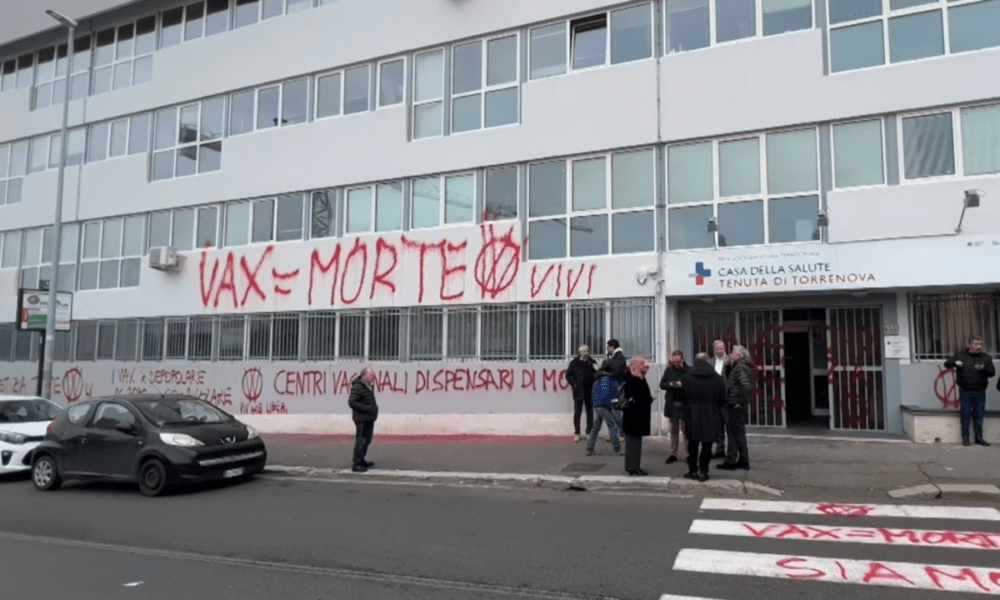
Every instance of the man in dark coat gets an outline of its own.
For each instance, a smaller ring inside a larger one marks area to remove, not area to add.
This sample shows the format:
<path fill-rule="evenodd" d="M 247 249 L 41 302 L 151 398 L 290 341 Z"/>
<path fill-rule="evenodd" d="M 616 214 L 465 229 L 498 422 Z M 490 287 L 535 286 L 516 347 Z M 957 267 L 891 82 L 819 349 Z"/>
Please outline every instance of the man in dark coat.
<path fill-rule="evenodd" d="M 611 375 L 617 384 L 621 384 L 625 382 L 629 374 L 627 367 L 627 360 L 618 340 L 613 338 L 607 341 L 607 359 L 609 362 Z"/>
<path fill-rule="evenodd" d="M 973 426 L 976 444 L 984 446 L 991 445 L 983 438 L 983 419 L 985 410 L 986 390 L 988 386 L 988 379 L 995 375 L 995 369 L 990 355 L 982 351 L 983 341 L 979 336 L 972 336 L 969 341 L 967 349 L 956 354 L 945 362 L 945 369 L 956 369 L 956 382 L 960 391 L 961 413 L 961 422 L 963 445 L 970 446 L 969 432 L 971 420 Z"/>
<path fill-rule="evenodd" d="M 370 467 L 374 466 L 374 463 L 366 460 L 366 454 L 373 438 L 374 424 L 378 417 L 379 410 L 374 391 L 374 384 L 376 377 L 374 370 L 366 367 L 353 381 L 348 400 L 348 404 L 352 411 L 352 417 L 356 427 L 356 438 L 354 446 L 352 472 L 365 472 Z"/>
<path fill-rule="evenodd" d="M 712 445 L 718 438 L 723 428 L 721 410 L 726 401 L 726 387 L 722 377 L 718 374 L 710 363 L 706 352 L 696 354 L 693 367 L 680 378 L 680 397 L 684 403 L 683 416 L 685 424 L 685 434 L 688 440 L 688 460 L 689 472 L 683 476 L 703 482 L 709 480 L 708 469 L 712 454 Z"/>
<path fill-rule="evenodd" d="M 682 392 L 679 386 L 681 376 L 688 372 L 689 368 L 684 359 L 684 353 L 680 350 L 675 350 L 672 354 L 669 363 L 663 373 L 659 386 L 665 392 L 664 411 L 664 416 L 669 419 L 670 427 L 670 454 L 666 460 L 666 464 L 671 464 L 677 461 L 677 455 L 679 447 L 679 443 L 683 422 L 683 405 Z"/>
<path fill-rule="evenodd" d="M 583 345 L 578 349 L 578 356 L 571 360 L 565 373 L 565 378 L 572 388 L 574 407 L 573 423 L 575 432 L 573 441 L 579 441 L 581 437 L 581 413 L 586 410 L 586 432 L 588 436 L 593 425 L 593 406 L 591 396 L 592 387 L 596 374 L 596 361 L 590 354 L 589 346 Z"/>

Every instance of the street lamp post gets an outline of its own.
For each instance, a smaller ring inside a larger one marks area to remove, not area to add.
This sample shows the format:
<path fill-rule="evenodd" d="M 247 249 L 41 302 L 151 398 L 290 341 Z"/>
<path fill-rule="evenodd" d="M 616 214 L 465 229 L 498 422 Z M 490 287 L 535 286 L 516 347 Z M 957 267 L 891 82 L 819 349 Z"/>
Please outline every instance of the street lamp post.
<path fill-rule="evenodd" d="M 52 9 L 45 12 L 67 28 L 67 60 L 61 131 L 61 143 L 53 231 L 54 235 L 53 246 L 53 260 L 49 284 L 45 335 L 43 343 L 43 368 L 41 376 L 42 396 L 50 400 L 52 395 L 53 363 L 53 354 L 55 346 L 55 336 L 59 275 L 59 266 L 61 258 L 63 198 L 65 170 L 68 148 L 68 118 L 72 70 L 71 65 L 73 54 L 74 30 L 78 25 L 76 21 Z"/>

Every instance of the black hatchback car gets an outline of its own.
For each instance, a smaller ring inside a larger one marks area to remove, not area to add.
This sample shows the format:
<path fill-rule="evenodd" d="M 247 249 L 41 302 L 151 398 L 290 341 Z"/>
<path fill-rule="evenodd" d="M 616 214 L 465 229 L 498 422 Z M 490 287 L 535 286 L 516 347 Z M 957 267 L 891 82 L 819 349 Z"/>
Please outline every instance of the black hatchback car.
<path fill-rule="evenodd" d="M 211 404 L 194 397 L 182 395 L 144 396 L 119 396 L 93 399 L 71 405 L 50 423 L 44 439 L 35 449 L 32 456 L 32 480 L 37 489 L 44 491 L 57 489 L 65 479 L 108 479 L 138 483 L 141 493 L 155 497 L 177 484 L 251 477 L 263 470 L 266 462 L 266 449 L 256 430 Z"/>

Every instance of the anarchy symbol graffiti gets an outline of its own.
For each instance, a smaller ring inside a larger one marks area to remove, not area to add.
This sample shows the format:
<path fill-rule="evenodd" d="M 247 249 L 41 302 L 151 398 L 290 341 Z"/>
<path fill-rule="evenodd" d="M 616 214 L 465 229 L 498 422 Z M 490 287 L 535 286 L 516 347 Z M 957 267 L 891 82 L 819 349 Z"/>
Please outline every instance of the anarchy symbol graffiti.
<path fill-rule="evenodd" d="M 256 402 L 261 398 L 263 391 L 263 374 L 259 368 L 254 367 L 246 370 L 242 380 L 242 388 L 244 395 L 248 402 Z"/>
<path fill-rule="evenodd" d="M 80 399 L 84 391 L 84 384 L 82 372 L 79 368 L 71 368 L 64 373 L 62 380 L 62 391 L 67 404 L 71 404 Z"/>

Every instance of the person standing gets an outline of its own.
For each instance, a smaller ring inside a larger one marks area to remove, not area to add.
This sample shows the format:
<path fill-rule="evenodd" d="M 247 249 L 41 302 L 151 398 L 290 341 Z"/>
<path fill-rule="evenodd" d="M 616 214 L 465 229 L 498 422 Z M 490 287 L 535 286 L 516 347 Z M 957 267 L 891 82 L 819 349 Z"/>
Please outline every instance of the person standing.
<path fill-rule="evenodd" d="M 660 381 L 659 387 L 665 391 L 664 408 L 664 415 L 670 422 L 670 454 L 665 461 L 666 464 L 671 464 L 677 461 L 677 456 L 681 432 L 684 428 L 682 389 L 681 377 L 688 372 L 689 368 L 685 361 L 682 350 L 675 350 L 672 355 Z"/>
<path fill-rule="evenodd" d="M 629 375 L 627 364 L 627 360 L 618 340 L 614 338 L 608 340 L 606 345 L 607 357 L 606 361 L 609 365 L 611 375 L 616 384 L 620 386 L 625 382 Z M 619 432 L 622 428 L 622 413 L 613 406 L 611 413 L 618 426 Z M 622 438 L 617 441 L 623 443 Z"/>
<path fill-rule="evenodd" d="M 725 470 L 750 469 L 746 436 L 746 425 L 748 421 L 748 409 L 753 381 L 753 362 L 746 348 L 740 345 L 734 345 L 730 356 L 731 364 L 726 390 L 727 397 L 726 406 L 728 417 L 725 421 L 728 439 L 728 447 L 725 461 L 716 468 Z"/>
<path fill-rule="evenodd" d="M 690 479 L 696 479 L 702 482 L 709 480 L 708 470 L 712 454 L 712 443 L 717 440 L 722 426 L 721 411 L 726 401 L 726 387 L 722 376 L 718 374 L 709 362 L 710 358 L 706 352 L 696 353 L 693 367 L 681 376 L 678 396 L 683 404 L 683 418 L 685 422 L 685 434 L 688 440 L 687 454 L 688 470 L 684 477 Z"/>
<path fill-rule="evenodd" d="M 988 379 L 996 374 L 991 356 L 982 351 L 983 343 L 982 338 L 973 335 L 969 340 L 967 349 L 954 355 L 944 363 L 946 369 L 956 369 L 956 382 L 960 391 L 962 442 L 965 447 L 970 445 L 969 431 L 970 421 L 972 422 L 975 436 L 975 443 L 982 446 L 991 446 L 983 437 L 983 422 Z"/>
<path fill-rule="evenodd" d="M 352 386 L 348 399 L 348 404 L 352 411 L 352 418 L 356 426 L 356 435 L 353 453 L 353 459 L 352 472 L 364 472 L 375 464 L 366 460 L 367 451 L 373 439 L 374 425 L 378 417 L 379 409 L 374 391 L 374 385 L 376 378 L 374 370 L 367 366 L 352 382 Z"/>
<path fill-rule="evenodd" d="M 617 385 L 610 372 L 611 367 L 609 361 L 605 360 L 598 371 L 592 389 L 592 399 L 595 416 L 595 422 L 587 438 L 587 456 L 596 454 L 595 446 L 603 422 L 608 425 L 610 440 L 613 445 L 614 453 L 618 454 L 621 450 L 621 445 L 619 427 L 613 413 L 613 404 L 617 396 Z"/>
<path fill-rule="evenodd" d="M 578 350 L 578 356 L 571 360 L 565 373 L 565 378 L 572 388 L 574 407 L 573 423 L 574 427 L 574 441 L 578 442 L 581 438 L 581 414 L 585 408 L 586 416 L 586 428 L 585 432 L 588 436 L 593 426 L 593 406 L 591 396 L 592 388 L 596 373 L 596 361 L 590 354 L 589 346 L 583 345 Z"/>
<path fill-rule="evenodd" d="M 729 370 L 731 367 L 730 359 L 727 354 L 725 341 L 719 340 L 715 340 L 712 345 L 713 356 L 710 363 L 716 372 L 722 377 L 725 384 L 728 385 Z M 716 441 L 716 451 L 713 458 L 725 458 L 727 455 L 726 447 L 727 429 L 727 424 L 729 414 L 728 407 L 724 406 L 722 410 L 723 428 L 718 439 Z"/>
<path fill-rule="evenodd" d="M 646 376 L 650 367 L 643 357 L 633 357 L 628 366 L 629 374 L 624 384 L 624 396 L 631 399 L 624 409 L 622 421 L 625 440 L 625 469 L 629 475 L 648 475 L 647 471 L 641 470 L 641 455 L 642 437 L 650 435 L 651 408 L 653 400 Z"/>

